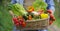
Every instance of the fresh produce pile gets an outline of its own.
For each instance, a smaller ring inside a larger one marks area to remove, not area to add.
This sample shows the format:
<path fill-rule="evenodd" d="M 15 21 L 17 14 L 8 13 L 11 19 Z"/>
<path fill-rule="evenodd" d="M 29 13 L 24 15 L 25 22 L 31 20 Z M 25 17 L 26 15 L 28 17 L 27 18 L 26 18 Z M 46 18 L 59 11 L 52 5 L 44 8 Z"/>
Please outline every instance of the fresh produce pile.
<path fill-rule="evenodd" d="M 29 6 L 26 11 L 22 5 L 17 3 L 15 4 L 10 4 L 9 6 L 10 8 L 16 16 L 13 18 L 14 24 L 17 26 L 21 25 L 23 27 L 27 26 L 26 25 L 25 21 L 29 20 L 30 22 L 30 20 L 43 19 L 48 18 L 49 15 L 46 13 L 45 13 L 47 9 L 45 8 L 47 8 L 47 4 L 44 2 L 40 0 L 36 0 L 32 5 L 34 6 Z"/>

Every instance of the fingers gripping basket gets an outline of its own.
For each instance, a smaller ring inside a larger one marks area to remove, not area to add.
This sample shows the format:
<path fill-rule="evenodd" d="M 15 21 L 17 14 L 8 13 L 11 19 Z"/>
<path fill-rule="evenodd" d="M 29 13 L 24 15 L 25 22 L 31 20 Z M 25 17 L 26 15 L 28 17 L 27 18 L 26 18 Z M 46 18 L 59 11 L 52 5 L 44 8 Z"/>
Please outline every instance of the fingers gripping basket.
<path fill-rule="evenodd" d="M 25 21 L 26 23 L 26 27 L 22 28 L 23 27 L 18 27 L 18 29 L 24 30 L 28 30 L 32 29 L 30 30 L 42 29 L 47 28 L 47 27 L 49 24 L 49 18 L 45 19 L 38 19 L 29 21 Z M 36 0 L 24 0 L 24 6 L 25 10 L 27 7 L 32 5 L 32 3 Z"/>

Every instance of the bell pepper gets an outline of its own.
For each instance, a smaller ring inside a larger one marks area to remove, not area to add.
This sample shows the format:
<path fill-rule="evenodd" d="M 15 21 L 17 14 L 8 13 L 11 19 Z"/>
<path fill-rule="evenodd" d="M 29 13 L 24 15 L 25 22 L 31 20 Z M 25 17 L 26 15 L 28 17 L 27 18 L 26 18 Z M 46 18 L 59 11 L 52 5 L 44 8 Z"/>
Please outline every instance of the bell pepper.
<path fill-rule="evenodd" d="M 47 14 L 43 13 L 40 15 L 41 19 L 48 18 L 50 16 Z"/>

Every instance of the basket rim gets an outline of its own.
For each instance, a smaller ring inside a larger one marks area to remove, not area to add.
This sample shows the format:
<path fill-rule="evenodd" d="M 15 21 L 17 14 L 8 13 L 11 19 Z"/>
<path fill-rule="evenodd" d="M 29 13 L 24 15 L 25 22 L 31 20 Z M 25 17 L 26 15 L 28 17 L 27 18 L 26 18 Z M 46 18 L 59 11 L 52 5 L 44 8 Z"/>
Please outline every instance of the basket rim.
<path fill-rule="evenodd" d="M 43 20 L 49 20 L 49 18 L 43 18 L 45 19 L 41 19 L 31 20 L 27 20 L 24 22 L 35 22 Z"/>

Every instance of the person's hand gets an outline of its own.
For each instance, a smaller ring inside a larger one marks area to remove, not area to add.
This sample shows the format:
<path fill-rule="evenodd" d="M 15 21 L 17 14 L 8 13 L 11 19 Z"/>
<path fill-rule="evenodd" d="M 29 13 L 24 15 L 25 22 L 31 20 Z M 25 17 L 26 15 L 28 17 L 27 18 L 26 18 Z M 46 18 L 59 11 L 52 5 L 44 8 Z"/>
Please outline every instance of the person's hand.
<path fill-rule="evenodd" d="M 10 15 L 13 17 L 15 16 L 13 12 L 11 11 L 13 10 L 9 10 Z"/>
<path fill-rule="evenodd" d="M 55 22 L 55 18 L 53 14 L 52 10 L 47 10 L 47 11 L 49 14 L 50 15 L 49 24 L 50 26 L 53 22 L 54 20 Z"/>

